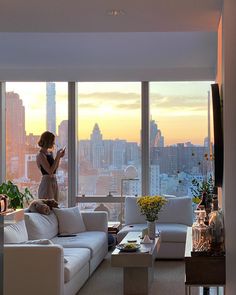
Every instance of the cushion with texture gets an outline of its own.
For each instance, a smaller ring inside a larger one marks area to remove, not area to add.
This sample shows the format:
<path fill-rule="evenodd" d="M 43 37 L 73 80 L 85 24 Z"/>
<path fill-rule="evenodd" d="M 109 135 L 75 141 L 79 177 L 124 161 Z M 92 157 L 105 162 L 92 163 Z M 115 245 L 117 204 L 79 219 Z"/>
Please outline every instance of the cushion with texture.
<path fill-rule="evenodd" d="M 177 197 L 175 198 L 168 198 L 168 203 L 164 206 L 159 215 L 158 222 L 163 223 L 175 223 L 184 224 L 190 226 L 192 225 L 193 216 L 192 209 L 192 198 L 188 197 Z"/>
<path fill-rule="evenodd" d="M 24 242 L 28 240 L 28 234 L 26 228 L 25 222 L 26 221 L 22 220 L 18 222 L 4 227 L 4 242 L 5 244 L 16 243 L 20 243 Z"/>
<path fill-rule="evenodd" d="M 57 235 L 58 233 L 58 223 L 57 218 L 53 212 L 52 211 L 49 215 L 45 215 L 37 213 L 25 213 L 25 221 L 28 234 L 30 240 L 45 239 L 50 239 Z"/>
<path fill-rule="evenodd" d="M 86 230 L 80 211 L 78 207 L 72 207 L 70 208 L 53 208 L 53 210 L 56 215 L 58 219 L 59 229 L 59 233 L 62 234 L 73 234 L 83 232 Z"/>

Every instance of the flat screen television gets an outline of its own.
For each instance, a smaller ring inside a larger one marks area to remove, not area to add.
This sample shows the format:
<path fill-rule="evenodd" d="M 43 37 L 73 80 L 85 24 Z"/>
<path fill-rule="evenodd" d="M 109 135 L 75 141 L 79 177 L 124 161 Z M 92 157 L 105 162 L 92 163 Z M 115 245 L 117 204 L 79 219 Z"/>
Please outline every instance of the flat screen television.
<path fill-rule="evenodd" d="M 223 114 L 221 98 L 220 99 L 219 85 L 216 83 L 212 84 L 211 83 L 212 101 L 213 116 L 214 144 L 214 178 L 215 186 L 218 187 L 222 187 L 223 179 L 223 158 L 224 150 L 223 129 Z"/>

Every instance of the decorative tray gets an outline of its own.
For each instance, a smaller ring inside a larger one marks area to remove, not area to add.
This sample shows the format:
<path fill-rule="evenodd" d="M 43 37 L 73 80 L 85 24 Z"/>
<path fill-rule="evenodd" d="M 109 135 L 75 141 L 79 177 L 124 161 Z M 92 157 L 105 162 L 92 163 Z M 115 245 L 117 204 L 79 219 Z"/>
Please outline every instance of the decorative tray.
<path fill-rule="evenodd" d="M 141 247 L 140 244 L 134 243 L 122 243 L 124 244 L 119 244 L 115 247 L 121 251 L 126 252 L 134 252 L 136 251 Z"/>

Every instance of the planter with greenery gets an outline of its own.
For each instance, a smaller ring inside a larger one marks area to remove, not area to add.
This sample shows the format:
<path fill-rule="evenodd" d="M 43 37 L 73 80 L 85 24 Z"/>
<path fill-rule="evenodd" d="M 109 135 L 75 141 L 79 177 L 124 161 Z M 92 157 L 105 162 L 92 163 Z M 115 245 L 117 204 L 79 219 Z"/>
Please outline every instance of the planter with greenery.
<path fill-rule="evenodd" d="M 212 201 L 212 200 L 214 193 L 215 188 L 214 187 L 214 181 L 211 174 L 207 180 L 200 181 L 195 178 L 192 181 L 192 185 L 191 190 L 193 197 L 193 202 L 197 204 L 198 204 L 201 202 L 203 194 L 205 194 L 206 202 L 210 204 Z"/>
<path fill-rule="evenodd" d="M 8 207 L 13 209 L 22 208 L 23 208 L 25 203 L 28 204 L 29 204 L 32 199 L 34 199 L 32 194 L 31 193 L 28 188 L 25 188 L 23 192 L 20 192 L 20 191 L 17 185 L 14 184 L 10 181 L 6 181 L 8 182 L 3 182 L 0 186 L 0 194 L 4 194 L 5 195 L 8 197 Z"/>

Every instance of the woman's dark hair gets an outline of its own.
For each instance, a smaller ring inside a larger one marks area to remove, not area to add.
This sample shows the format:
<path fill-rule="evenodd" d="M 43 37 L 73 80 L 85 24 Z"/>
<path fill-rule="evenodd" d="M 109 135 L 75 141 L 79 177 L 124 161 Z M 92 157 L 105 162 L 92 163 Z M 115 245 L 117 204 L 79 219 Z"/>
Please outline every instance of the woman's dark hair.
<path fill-rule="evenodd" d="M 41 136 L 38 142 L 38 145 L 42 148 L 49 148 L 53 147 L 53 145 L 55 142 L 55 135 L 52 133 L 48 131 L 45 131 Z"/>

